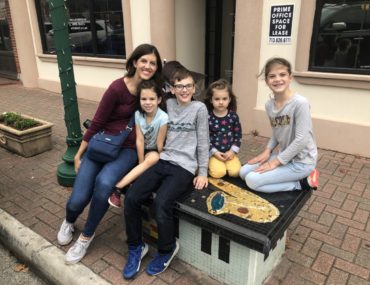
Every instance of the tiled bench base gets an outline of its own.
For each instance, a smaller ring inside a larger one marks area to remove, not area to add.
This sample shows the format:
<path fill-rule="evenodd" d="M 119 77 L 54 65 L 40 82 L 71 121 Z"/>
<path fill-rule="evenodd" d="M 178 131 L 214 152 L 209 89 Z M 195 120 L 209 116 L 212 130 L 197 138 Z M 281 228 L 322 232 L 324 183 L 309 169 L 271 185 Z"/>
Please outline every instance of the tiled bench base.
<path fill-rule="evenodd" d="M 182 260 L 201 270 L 217 280 L 230 284 L 241 285 L 241 284 L 256 285 L 260 285 L 278 263 L 285 249 L 285 245 L 286 233 L 278 242 L 274 249 L 271 250 L 265 261 L 264 254 L 249 248 L 241 244 L 223 238 L 214 233 L 209 232 L 184 220 L 179 219 L 179 240 L 181 247 L 177 256 Z"/>

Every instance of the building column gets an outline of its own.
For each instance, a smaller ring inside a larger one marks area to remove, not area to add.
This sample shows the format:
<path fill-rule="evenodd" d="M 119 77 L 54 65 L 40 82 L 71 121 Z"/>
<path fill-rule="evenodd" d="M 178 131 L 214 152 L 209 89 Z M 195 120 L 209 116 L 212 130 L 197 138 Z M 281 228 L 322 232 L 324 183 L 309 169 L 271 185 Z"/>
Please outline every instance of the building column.
<path fill-rule="evenodd" d="M 131 0 L 130 3 L 131 32 L 133 49 L 135 49 L 138 45 L 146 43 L 151 43 L 150 24 L 151 24 L 150 15 L 150 3 L 153 1 L 147 0 Z"/>
<path fill-rule="evenodd" d="M 20 79 L 25 87 L 38 87 L 38 71 L 36 62 L 35 49 L 32 36 L 33 34 L 31 28 L 31 20 L 28 13 L 29 9 L 27 2 L 29 1 L 9 1 L 9 4 L 12 21 L 14 32 L 14 36 L 16 44 L 17 49 L 14 51 L 17 55 L 20 68 Z"/>
<path fill-rule="evenodd" d="M 162 60 L 165 59 L 168 61 L 176 59 L 176 46 L 175 23 L 175 0 L 156 0 L 150 2 L 150 26 L 151 38 L 152 44 L 156 46 L 161 54 Z"/>
<path fill-rule="evenodd" d="M 129 54 L 130 55 L 133 50 L 132 34 L 131 19 L 131 9 L 130 0 L 122 0 L 123 19 L 124 27 L 124 33 L 125 47 L 126 53 L 125 57 L 127 58 Z"/>
<path fill-rule="evenodd" d="M 243 132 L 248 133 L 256 126 L 255 122 L 254 109 L 256 107 L 258 88 L 258 80 L 256 77 L 259 73 L 259 66 L 261 43 L 261 31 L 262 23 L 263 1 L 246 1 L 236 0 L 235 30 L 234 54 L 233 81 L 233 88 L 238 97 L 238 109 L 244 111 L 238 112 L 243 126 Z"/>

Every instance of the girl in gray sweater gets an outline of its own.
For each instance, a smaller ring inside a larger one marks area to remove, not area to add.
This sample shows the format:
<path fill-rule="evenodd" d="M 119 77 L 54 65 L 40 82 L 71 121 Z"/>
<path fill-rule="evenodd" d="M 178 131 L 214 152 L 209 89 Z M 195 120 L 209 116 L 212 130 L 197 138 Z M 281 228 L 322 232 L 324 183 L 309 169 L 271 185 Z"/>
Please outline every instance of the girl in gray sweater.
<path fill-rule="evenodd" d="M 272 92 L 272 98 L 266 103 L 265 107 L 272 129 L 272 135 L 265 149 L 262 153 L 248 161 L 249 162 L 240 169 L 240 176 L 246 183 L 248 187 L 256 191 L 269 193 L 304 189 L 316 189 L 318 184 L 318 172 L 315 168 L 317 160 L 317 148 L 313 134 L 309 103 L 305 97 L 293 92 L 290 88 L 290 84 L 292 80 L 291 67 L 290 63 L 286 60 L 282 58 L 273 58 L 268 61 L 264 68 L 265 81 Z M 271 152 L 279 145 L 279 150 L 277 154 Z"/>

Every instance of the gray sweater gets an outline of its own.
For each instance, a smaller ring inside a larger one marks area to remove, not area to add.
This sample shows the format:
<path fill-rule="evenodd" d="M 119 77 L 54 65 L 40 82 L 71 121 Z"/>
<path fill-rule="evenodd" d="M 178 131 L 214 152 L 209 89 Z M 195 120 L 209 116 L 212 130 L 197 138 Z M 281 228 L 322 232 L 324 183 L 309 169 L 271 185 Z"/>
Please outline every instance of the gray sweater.
<path fill-rule="evenodd" d="M 277 159 L 284 165 L 291 161 L 304 163 L 307 164 L 316 164 L 317 158 L 317 147 L 314 138 L 312 127 L 312 122 L 310 114 L 310 106 L 308 100 L 304 97 L 298 94 L 294 94 L 290 100 L 286 102 L 282 109 L 276 110 L 274 104 L 274 99 L 270 99 L 265 106 L 266 111 L 269 118 L 272 129 L 272 136 L 269 141 L 267 147 L 272 150 L 278 145 L 280 146 L 279 153 Z"/>
<path fill-rule="evenodd" d="M 165 146 L 160 155 L 160 159 L 168 161 L 173 164 L 180 166 L 195 175 L 196 173 L 201 176 L 207 176 L 209 144 L 208 115 L 207 108 L 203 103 L 196 101 L 191 101 L 187 106 L 179 106 L 176 99 L 167 99 L 167 112 L 169 117 L 168 128 Z"/>

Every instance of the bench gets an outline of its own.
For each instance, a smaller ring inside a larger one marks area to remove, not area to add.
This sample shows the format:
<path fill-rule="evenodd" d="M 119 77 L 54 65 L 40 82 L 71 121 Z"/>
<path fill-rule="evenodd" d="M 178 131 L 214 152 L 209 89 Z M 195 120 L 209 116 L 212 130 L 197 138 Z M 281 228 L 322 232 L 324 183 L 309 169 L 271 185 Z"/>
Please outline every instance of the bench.
<path fill-rule="evenodd" d="M 285 249 L 286 230 L 311 195 L 313 191 L 296 191 L 268 194 L 253 192 L 273 204 L 280 210 L 280 216 L 274 221 L 270 223 L 256 223 L 228 214 L 224 214 L 216 216 L 208 213 L 206 201 L 209 194 L 218 189 L 209 184 L 209 187 L 200 191 L 194 190 L 186 197 L 178 201 L 175 210 L 175 214 L 178 220 L 178 238 L 181 246 L 177 257 L 206 273 L 217 280 L 230 284 L 260 285 L 278 263 Z M 151 218 L 149 207 L 144 208 L 145 217 L 143 221 L 146 239 L 152 240 L 156 238 L 156 228 L 155 223 Z M 224 179 L 242 188 L 248 189 L 242 180 L 235 178 Z"/>

